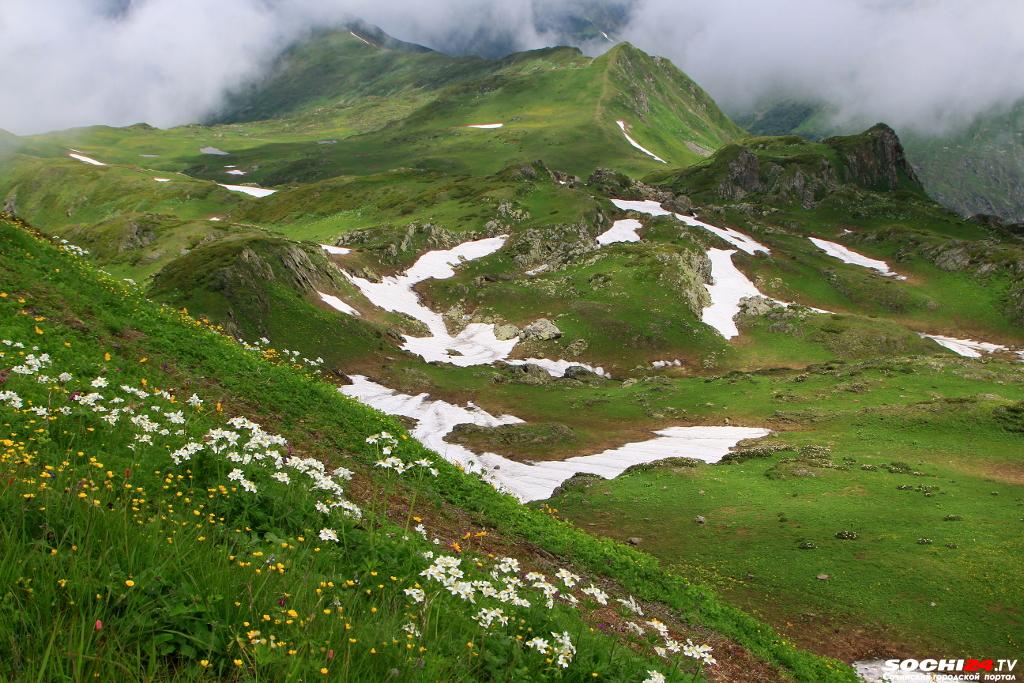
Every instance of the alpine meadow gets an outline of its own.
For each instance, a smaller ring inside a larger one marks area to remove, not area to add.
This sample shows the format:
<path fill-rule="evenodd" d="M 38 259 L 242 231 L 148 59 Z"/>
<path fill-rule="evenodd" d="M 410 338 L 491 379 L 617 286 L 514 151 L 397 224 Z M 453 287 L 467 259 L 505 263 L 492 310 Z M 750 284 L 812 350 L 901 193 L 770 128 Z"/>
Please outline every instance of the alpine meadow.
<path fill-rule="evenodd" d="M 12 681 L 463 681 L 770 682 L 1024 680 L 1024 498 L 1024 227 L 1019 222 L 1019 105 L 940 138 L 870 123 L 856 130 L 830 122 L 828 105 L 782 92 L 742 112 L 724 107 L 674 63 L 621 40 L 637 3 L 586 1 L 535 11 L 540 39 L 577 44 L 522 50 L 467 28 L 462 49 L 434 49 L 370 21 L 371 6 L 293 34 L 195 121 L 166 127 L 91 118 L 85 127 L 0 134 L 0 679 Z M 116 25 L 162 0 L 122 3 L 103 19 Z M 991 164 L 961 162 L 965 154 L 984 154 Z M 11 89 L 0 109 L 22 107 Z"/>

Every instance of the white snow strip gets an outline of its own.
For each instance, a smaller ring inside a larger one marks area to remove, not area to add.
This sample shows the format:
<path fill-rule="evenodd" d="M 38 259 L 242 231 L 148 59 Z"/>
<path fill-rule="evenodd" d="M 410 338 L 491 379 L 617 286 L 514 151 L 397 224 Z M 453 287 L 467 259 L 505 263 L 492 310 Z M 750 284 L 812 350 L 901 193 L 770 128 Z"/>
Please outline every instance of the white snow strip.
<path fill-rule="evenodd" d="M 617 207 L 625 211 L 635 211 L 639 213 L 643 213 L 654 217 L 666 215 L 673 215 L 673 212 L 663 209 L 659 202 L 652 200 L 633 200 L 611 199 L 611 202 Z"/>
<path fill-rule="evenodd" d="M 942 346 L 961 356 L 971 358 L 980 358 L 983 353 L 991 353 L 1008 350 L 1007 347 L 997 344 L 966 339 L 958 339 L 940 335 L 933 335 L 920 333 L 920 337 L 930 339 Z"/>
<path fill-rule="evenodd" d="M 372 47 L 376 47 L 374 45 L 364 38 L 355 33 L 351 31 L 350 30 L 350 35 L 351 35 L 359 40 L 365 44 Z"/>
<path fill-rule="evenodd" d="M 170 182 L 170 179 L 166 178 L 154 177 L 154 181 L 162 183 L 169 182 Z"/>
<path fill-rule="evenodd" d="M 657 438 L 628 444 L 593 455 L 573 457 L 565 460 L 522 463 L 491 453 L 476 454 L 463 446 L 446 442 L 445 438 L 457 424 L 471 424 L 488 427 L 523 423 L 521 419 L 511 415 L 495 416 L 471 404 L 465 407 L 438 400 L 430 400 L 427 394 L 412 396 L 399 393 L 355 374 L 350 385 L 339 388 L 342 393 L 384 412 L 417 420 L 412 435 L 427 447 L 468 471 L 479 473 L 496 488 L 509 492 L 523 502 L 549 498 L 556 487 L 575 473 L 586 472 L 613 479 L 630 466 L 677 456 L 695 458 L 711 463 L 717 462 L 742 439 L 766 437 L 771 431 L 761 428 L 733 427 L 674 427 L 654 432 Z"/>
<path fill-rule="evenodd" d="M 604 245 L 620 242 L 635 242 L 640 241 L 640 236 L 636 231 L 642 227 L 640 222 L 634 219 L 625 219 L 623 220 L 615 221 L 610 229 L 597 236 L 596 240 L 599 244 Z"/>
<path fill-rule="evenodd" d="M 244 193 L 254 197 L 266 197 L 276 192 L 276 190 L 251 186 L 224 184 L 218 183 L 220 186 L 232 191 Z"/>
<path fill-rule="evenodd" d="M 666 161 L 642 146 L 626 132 L 626 123 L 622 120 L 618 120 L 617 123 L 626 139 L 632 146 L 661 163 L 667 163 Z"/>
<path fill-rule="evenodd" d="M 318 294 L 322 301 L 338 311 L 354 316 L 359 316 L 361 313 L 337 297 L 332 295 L 317 291 Z"/>
<path fill-rule="evenodd" d="M 558 360 L 553 360 L 541 358 L 529 358 L 525 359 L 508 360 L 504 362 L 513 365 L 521 365 L 530 364 L 539 366 L 555 377 L 563 377 L 567 369 L 574 366 L 582 367 L 587 370 L 603 377 L 611 377 L 602 367 L 597 367 L 584 363 L 574 361 Z"/>
<path fill-rule="evenodd" d="M 404 314 L 424 324 L 430 333 L 427 337 L 404 336 L 402 348 L 421 357 L 428 362 L 443 362 L 463 367 L 488 364 L 507 359 L 518 342 L 518 337 L 506 340 L 496 339 L 494 324 L 471 323 L 455 336 L 449 333 L 443 317 L 423 304 L 414 289 L 414 285 L 429 279 L 446 279 L 455 276 L 455 267 L 466 261 L 478 259 L 498 251 L 504 244 L 508 236 L 503 235 L 464 243 L 448 250 L 436 250 L 425 253 L 402 275 L 385 277 L 379 282 L 372 282 L 343 271 L 345 275 L 363 294 L 374 305 L 385 310 Z M 554 376 L 562 376 L 566 367 L 580 365 L 600 374 L 607 376 L 603 369 L 576 362 L 542 359 L 530 359 L 526 361 L 508 361 L 512 364 L 531 362 L 539 365 Z"/>
<path fill-rule="evenodd" d="M 243 176 L 247 174 L 246 172 L 238 169 L 234 169 L 226 171 L 226 174 L 238 176 Z"/>
<path fill-rule="evenodd" d="M 712 264 L 712 277 L 714 284 L 706 286 L 713 303 L 702 311 L 702 320 L 720 332 L 727 340 L 738 335 L 738 329 L 733 319 L 739 311 L 739 303 L 744 297 L 763 296 L 749 279 L 733 265 L 731 256 L 735 251 L 711 248 L 707 252 Z M 612 199 L 613 204 L 620 209 L 642 213 L 652 216 L 672 215 L 678 220 L 689 226 L 702 228 L 711 232 L 735 247 L 751 255 L 761 252 L 770 253 L 769 248 L 745 234 L 731 228 L 722 228 L 710 225 L 692 217 L 665 210 L 658 202 L 651 200 L 630 200 Z M 810 308 L 817 313 L 832 313 L 823 309 Z M 763 297 L 789 307 L 790 303 Z"/>
<path fill-rule="evenodd" d="M 208 146 L 200 148 L 200 152 L 204 154 L 213 155 L 218 155 L 222 156 L 227 155 L 230 153 L 211 146 Z"/>
<path fill-rule="evenodd" d="M 730 228 L 721 228 L 708 224 L 693 217 L 672 212 L 665 209 L 655 200 L 633 200 L 611 199 L 612 203 L 619 209 L 647 214 L 653 217 L 672 215 L 678 220 L 691 227 L 699 227 L 711 232 L 727 242 L 751 255 L 761 251 L 765 253 L 770 253 L 770 249 L 749 236 Z"/>
<path fill-rule="evenodd" d="M 321 244 L 321 248 L 328 253 L 334 255 L 345 255 L 351 253 L 351 249 L 348 248 Z"/>
<path fill-rule="evenodd" d="M 159 156 L 160 155 L 152 154 L 141 154 L 138 156 L 145 158 L 158 158 Z"/>
<path fill-rule="evenodd" d="M 454 267 L 464 261 L 477 259 L 495 252 L 504 245 L 507 235 L 464 243 L 450 250 L 436 250 L 425 253 L 402 275 L 385 277 L 379 282 L 374 282 L 345 273 L 346 277 L 375 305 L 385 310 L 402 313 L 424 324 L 431 334 L 427 338 L 404 335 L 405 343 L 402 348 L 422 357 L 428 362 L 437 361 L 463 366 L 487 364 L 506 358 L 519 339 L 499 340 L 494 336 L 494 325 L 479 323 L 470 324 L 455 337 L 449 333 L 442 316 L 423 305 L 413 288 L 416 284 L 432 278 L 445 279 L 455 275 Z"/>
<path fill-rule="evenodd" d="M 860 679 L 866 683 L 934 683 L 939 680 L 933 674 L 917 671 L 893 671 L 885 667 L 885 660 L 863 660 L 853 662 L 852 666 Z"/>
<path fill-rule="evenodd" d="M 502 128 L 504 124 L 502 123 L 492 123 L 488 124 L 468 124 L 466 127 L 478 129 L 495 129 Z"/>
<path fill-rule="evenodd" d="M 222 221 L 222 217 L 218 217 L 214 216 L 216 217 L 211 217 L 207 220 L 214 222 L 218 222 Z"/>
<path fill-rule="evenodd" d="M 705 285 L 713 303 L 702 311 L 702 321 L 715 329 L 727 339 L 738 336 L 739 332 L 734 319 L 740 309 L 739 303 L 744 297 L 762 296 L 750 280 L 740 271 L 734 265 L 731 257 L 735 250 L 709 249 L 708 254 L 711 261 L 713 284 Z"/>
<path fill-rule="evenodd" d="M 70 157 L 83 162 L 89 164 L 97 166 L 106 166 L 106 164 L 89 157 L 79 153 L 68 152 L 68 156 Z"/>
<path fill-rule="evenodd" d="M 898 277 L 902 279 L 906 279 L 893 271 L 885 261 L 874 259 L 853 251 L 838 243 L 812 237 L 807 238 L 816 246 L 828 255 L 845 263 L 855 265 L 874 270 L 887 277 Z"/>
<path fill-rule="evenodd" d="M 770 249 L 747 235 L 730 228 L 720 228 L 703 222 L 693 217 L 681 214 L 674 214 L 678 220 L 692 227 L 699 227 L 711 232 L 730 244 L 747 253 L 753 255 L 759 251 L 769 254 Z"/>

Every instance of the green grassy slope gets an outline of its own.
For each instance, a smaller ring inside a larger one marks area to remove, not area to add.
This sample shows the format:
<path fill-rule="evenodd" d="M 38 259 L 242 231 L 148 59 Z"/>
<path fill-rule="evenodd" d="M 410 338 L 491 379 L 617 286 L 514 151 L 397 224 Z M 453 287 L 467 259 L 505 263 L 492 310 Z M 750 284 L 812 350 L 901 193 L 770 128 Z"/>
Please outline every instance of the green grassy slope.
<path fill-rule="evenodd" d="M 27 353 L 49 354 L 33 372 L 7 375 L 4 414 L 3 464 L 9 481 L 0 497 L 5 552 L 0 567 L 5 596 L 4 675 L 42 679 L 68 676 L 197 680 L 305 676 L 376 678 L 395 668 L 416 680 L 532 680 L 635 679 L 637 672 L 659 665 L 632 648 L 614 647 L 608 629 L 588 629 L 586 612 L 561 606 L 521 608 L 509 628 L 483 632 L 470 616 L 478 611 L 418 574 L 430 562 L 418 554 L 426 548 L 440 549 L 408 531 L 417 513 L 465 560 L 478 558 L 484 571 L 494 562 L 484 552 L 522 549 L 529 567 L 557 555 L 611 588 L 617 583 L 642 600 L 657 599 L 665 617 L 718 631 L 799 680 L 852 680 L 849 669 L 799 651 L 748 616 L 722 604 L 710 592 L 667 574 L 648 556 L 586 535 L 542 512 L 529 510 L 421 449 L 394 421 L 357 405 L 302 368 L 298 360 L 275 364 L 273 351 L 248 351 L 171 309 L 158 308 L 123 286 L 5 221 L 0 224 L 0 299 L 4 365 L 32 363 Z M 314 457 L 356 471 L 347 494 L 364 509 L 359 523 L 333 513 L 328 521 L 340 540 L 317 538 L 325 521 L 306 486 L 274 481 L 258 462 L 237 461 L 258 492 L 246 495 L 239 480 L 224 477 L 235 464 L 211 450 L 175 466 L 167 452 L 219 425 L 231 414 L 243 414 L 289 439 L 288 454 Z M 436 478 L 411 475 L 396 479 L 370 467 L 381 453 L 364 438 L 383 429 L 399 436 L 397 454 L 405 461 L 427 456 L 439 471 Z M 522 647 L 522 637 L 568 630 L 578 650 L 567 671 Z M 164 412 L 146 409 L 160 423 L 180 408 L 183 433 L 154 431 L 123 409 L 152 402 Z M 121 384 L 134 387 L 113 425 L 101 420 L 117 402 L 108 400 Z M 419 580 L 430 598 L 423 609 L 401 592 Z M 191 392 L 202 394 L 203 405 L 184 402 Z M 109 396 L 75 403 L 89 391 Z M 33 374 L 54 373 L 40 383 Z M 613 614 L 600 609 L 605 624 Z M 416 632 L 402 631 L 409 620 Z"/>

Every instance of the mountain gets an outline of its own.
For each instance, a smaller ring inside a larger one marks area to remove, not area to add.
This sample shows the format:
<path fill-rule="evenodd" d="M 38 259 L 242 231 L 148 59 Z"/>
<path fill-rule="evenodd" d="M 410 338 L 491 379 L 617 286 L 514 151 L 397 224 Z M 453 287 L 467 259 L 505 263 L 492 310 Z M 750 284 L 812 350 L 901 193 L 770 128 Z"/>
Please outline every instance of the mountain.
<path fill-rule="evenodd" d="M 1009 657 L 1019 649 L 1020 417 L 1024 396 L 1024 235 L 1000 220 L 964 218 L 936 202 L 907 142 L 887 125 L 818 138 L 748 134 L 673 64 L 621 43 L 596 59 L 564 46 L 489 58 L 448 56 L 355 24 L 313 35 L 285 52 L 263 80 L 235 94 L 216 120 L 170 129 L 97 126 L 16 139 L 0 164 L 1 408 L 12 433 L 0 452 L 10 486 L 2 499 L 10 526 L 5 591 L 23 604 L 0 640 L 3 677 L 117 676 L 115 660 L 144 671 L 185 671 L 196 679 L 315 678 L 450 680 L 643 679 L 775 680 L 848 681 L 887 658 L 971 650 Z M 686 639 L 713 647 L 715 664 L 679 651 Z M 44 439 L 34 421 L 54 417 Z"/>
<path fill-rule="evenodd" d="M 980 116 L 964 126 L 945 133 L 933 134 L 906 132 L 901 135 L 909 157 L 929 193 L 942 204 L 965 216 L 984 214 L 997 216 L 1011 223 L 1024 222 L 1024 205 L 1020 200 L 1024 186 L 1024 100 L 1007 109 Z M 845 130 L 832 124 L 828 106 L 811 102 L 784 99 L 762 103 L 750 111 L 736 116 L 738 122 L 753 133 L 768 135 L 801 134 L 813 140 Z"/>

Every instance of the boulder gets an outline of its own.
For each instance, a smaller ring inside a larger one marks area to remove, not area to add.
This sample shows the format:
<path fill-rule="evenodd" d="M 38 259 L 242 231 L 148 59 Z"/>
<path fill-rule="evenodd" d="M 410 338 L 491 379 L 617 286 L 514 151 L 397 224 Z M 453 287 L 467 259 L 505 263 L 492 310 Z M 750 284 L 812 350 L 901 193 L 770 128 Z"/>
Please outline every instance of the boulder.
<path fill-rule="evenodd" d="M 546 318 L 541 318 L 527 325 L 522 331 L 522 340 L 530 340 L 545 341 L 560 338 L 563 334 L 556 325 Z"/>
<path fill-rule="evenodd" d="M 496 326 L 494 332 L 496 339 L 504 341 L 506 340 L 510 340 L 519 336 L 521 332 L 517 326 L 510 324 L 502 324 Z"/>

